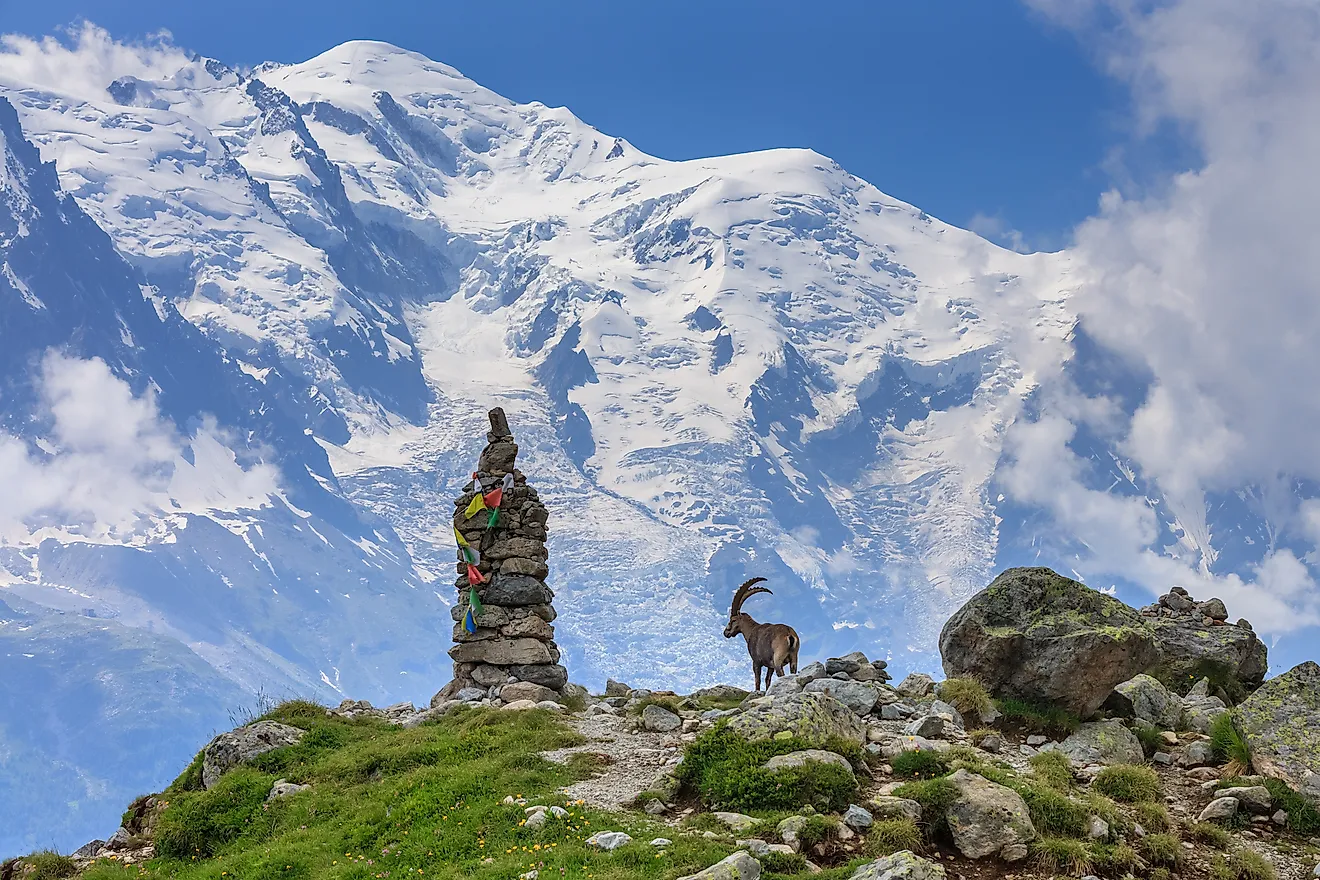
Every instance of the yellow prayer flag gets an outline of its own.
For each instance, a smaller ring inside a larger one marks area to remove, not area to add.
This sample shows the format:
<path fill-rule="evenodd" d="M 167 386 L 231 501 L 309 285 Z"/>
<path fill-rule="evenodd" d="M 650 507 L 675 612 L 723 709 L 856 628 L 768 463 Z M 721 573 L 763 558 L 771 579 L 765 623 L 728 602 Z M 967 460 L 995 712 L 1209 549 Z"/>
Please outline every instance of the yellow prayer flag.
<path fill-rule="evenodd" d="M 472 500 L 466 509 L 465 513 L 466 517 L 470 519 L 474 515 L 482 510 L 486 509 L 485 499 L 481 494 L 477 494 Z"/>
<path fill-rule="evenodd" d="M 470 545 L 461 533 L 454 527 L 454 534 L 457 542 L 460 547 L 469 547 Z"/>

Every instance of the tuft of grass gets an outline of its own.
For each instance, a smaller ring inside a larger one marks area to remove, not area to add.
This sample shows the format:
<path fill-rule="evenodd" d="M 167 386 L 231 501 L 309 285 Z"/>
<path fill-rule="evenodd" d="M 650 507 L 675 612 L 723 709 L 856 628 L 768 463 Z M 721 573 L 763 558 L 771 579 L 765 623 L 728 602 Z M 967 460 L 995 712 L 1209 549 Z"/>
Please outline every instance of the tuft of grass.
<path fill-rule="evenodd" d="M 247 765 L 229 772 L 209 792 L 180 790 L 171 796 L 157 824 L 158 859 L 130 872 L 147 880 L 216 880 L 240 877 L 256 880 L 312 880 L 322 878 L 422 877 L 433 880 L 518 876 L 539 862 L 541 875 L 602 880 L 655 880 L 699 872 L 734 849 L 727 837 L 711 841 L 696 835 L 674 835 L 672 829 L 647 817 L 598 811 L 564 801 L 560 789 L 575 779 L 572 768 L 546 761 L 540 752 L 582 743 L 561 717 L 542 709 L 516 713 L 465 708 L 418 728 L 404 729 L 371 719 L 348 720 L 322 716 L 309 724 L 302 744 L 270 753 L 268 766 Z M 540 830 L 525 828 L 523 806 L 501 804 L 506 795 L 521 796 L 529 804 L 564 805 L 569 818 L 553 818 Z M 637 841 L 611 853 L 593 851 L 583 842 L 593 831 L 625 829 Z M 270 768 L 312 787 L 298 795 L 265 803 L 265 796 L 277 776 Z M 124 880 L 125 869 L 104 859 L 84 873 L 85 880 Z M 661 858 L 644 842 L 658 835 L 675 838 Z"/>
<path fill-rule="evenodd" d="M 47 849 L 24 857 L 19 862 L 26 867 L 18 870 L 13 876 L 25 880 L 63 880 L 77 876 L 77 867 L 72 858 Z"/>
<path fill-rule="evenodd" d="M 798 833 L 798 838 L 803 849 L 809 849 L 819 844 L 835 840 L 838 836 L 839 825 L 837 821 L 817 815 L 810 816 L 806 823 Z"/>
<path fill-rule="evenodd" d="M 1138 840 L 1137 847 L 1140 855 L 1150 864 L 1157 867 L 1163 867 L 1176 871 L 1181 865 L 1184 858 L 1184 850 L 1178 838 L 1170 834 L 1162 833 L 1158 834 L 1150 834 Z"/>
<path fill-rule="evenodd" d="M 1065 872 L 1078 877 L 1092 873 L 1094 866 L 1093 855 L 1087 845 L 1081 841 L 1067 838 L 1044 837 L 1031 844 L 1036 863 L 1045 870 L 1054 873 Z"/>
<path fill-rule="evenodd" d="M 1212 867 L 1210 876 L 1211 880 L 1277 880 L 1277 874 L 1272 865 L 1257 853 L 1244 849 L 1239 849 L 1226 858 L 1220 856 Z"/>
<path fill-rule="evenodd" d="M 1098 817 L 1109 825 L 1112 838 L 1116 838 L 1125 834 L 1130 831 L 1131 823 L 1112 800 L 1094 791 L 1085 793 L 1084 800 L 1089 813 Z"/>
<path fill-rule="evenodd" d="M 1131 729 L 1141 744 L 1145 755 L 1148 759 L 1164 748 L 1161 728 L 1145 723 L 1138 723 Z"/>
<path fill-rule="evenodd" d="M 916 853 L 922 852 L 924 848 L 922 834 L 916 823 L 912 819 L 902 818 L 901 819 L 881 820 L 874 823 L 867 836 L 867 854 L 874 858 L 878 858 L 900 851 L 907 850 Z"/>
<path fill-rule="evenodd" d="M 646 707 L 656 705 L 679 716 L 683 707 L 681 698 L 674 696 L 648 695 L 634 703 L 630 708 L 631 713 L 638 716 L 642 715 Z"/>
<path fill-rule="evenodd" d="M 1092 844 L 1091 848 L 1094 855 L 1095 870 L 1101 873 L 1119 877 L 1132 873 L 1140 863 L 1140 858 L 1137 852 L 1124 842 L 1116 845 Z"/>
<path fill-rule="evenodd" d="M 1225 829 L 1211 822 L 1196 822 L 1189 827 L 1189 834 L 1194 840 L 1221 850 L 1228 850 L 1233 840 L 1233 836 Z"/>
<path fill-rule="evenodd" d="M 1164 867 L 1152 868 L 1146 875 L 1147 880 L 1173 880 L 1173 875 L 1169 869 Z"/>
<path fill-rule="evenodd" d="M 1248 775 L 1254 772 L 1251 749 L 1231 712 L 1221 715 L 1212 722 L 1209 735 L 1211 748 L 1217 761 L 1224 763 L 1224 776 L 1239 776 Z"/>
<path fill-rule="evenodd" d="M 1042 752 L 1032 756 L 1029 760 L 1033 776 L 1042 783 L 1061 792 L 1066 792 L 1072 787 L 1073 779 L 1071 762 L 1066 756 L 1056 752 Z"/>
<path fill-rule="evenodd" d="M 1098 773 L 1092 784 L 1093 790 L 1116 801 L 1124 803 L 1136 803 L 1153 800 L 1159 797 L 1160 787 L 1157 774 L 1149 768 L 1135 765 L 1113 765 L 1104 768 Z"/>
<path fill-rule="evenodd" d="M 1134 805 L 1132 811 L 1134 820 L 1149 832 L 1166 832 L 1171 830 L 1172 822 L 1167 809 L 1163 803 L 1156 801 L 1144 801 Z"/>
<path fill-rule="evenodd" d="M 895 796 L 916 801 L 922 808 L 922 823 L 927 838 L 932 838 L 942 835 L 947 829 L 945 814 L 948 808 L 959 797 L 956 787 L 944 777 L 926 780 L 909 782 L 898 787 L 894 792 Z"/>
<path fill-rule="evenodd" d="M 913 779 L 930 779 L 945 775 L 949 769 L 948 761 L 938 752 L 927 750 L 903 752 L 891 759 L 890 764 L 895 776 Z"/>
<path fill-rule="evenodd" d="M 844 810 L 857 791 L 857 782 L 852 773 L 832 764 L 809 763 L 801 767 L 771 772 L 763 768 L 764 763 L 776 755 L 820 746 L 796 738 L 750 742 L 723 724 L 718 724 L 688 746 L 677 774 L 685 789 L 697 794 L 707 806 L 745 811 L 758 810 L 795 809 L 806 803 L 823 810 Z M 844 756 L 856 767 L 862 762 L 862 752 L 856 743 L 833 739 L 824 747 Z"/>
<path fill-rule="evenodd" d="M 561 705 L 570 713 L 579 714 L 583 712 L 588 708 L 586 694 L 577 691 L 570 693 L 561 695 L 556 701 Z"/>
<path fill-rule="evenodd" d="M 968 677 L 948 679 L 940 685 L 939 691 L 940 699 L 951 705 L 968 720 L 979 719 L 991 711 L 993 704 L 990 696 L 984 685 L 978 680 Z"/>
<path fill-rule="evenodd" d="M 1288 814 L 1289 829 L 1303 836 L 1313 836 L 1320 832 L 1320 812 L 1314 804 L 1282 781 L 1274 778 L 1266 778 L 1262 780 L 1246 780 L 1230 776 L 1219 783 L 1219 788 L 1253 785 L 1263 785 L 1271 794 L 1274 809 L 1281 809 Z"/>
<path fill-rule="evenodd" d="M 1076 731 L 1081 722 L 1077 716 L 1060 707 L 1035 703 L 1014 698 L 1001 698 L 994 702 L 1002 716 L 1001 723 L 1016 724 L 1031 732 L 1057 736 L 1066 736 Z"/>
<path fill-rule="evenodd" d="M 1032 822 L 1038 832 L 1045 836 L 1079 838 L 1085 834 L 1089 821 L 1089 814 L 1086 808 L 1055 789 L 1044 785 L 1029 785 L 1020 782 L 1013 786 L 1022 797 L 1028 808 Z"/>
<path fill-rule="evenodd" d="M 788 853 L 770 852 L 757 858 L 764 871 L 769 874 L 779 874 L 792 875 L 807 872 L 807 861 L 805 857 L 797 853 Z"/>

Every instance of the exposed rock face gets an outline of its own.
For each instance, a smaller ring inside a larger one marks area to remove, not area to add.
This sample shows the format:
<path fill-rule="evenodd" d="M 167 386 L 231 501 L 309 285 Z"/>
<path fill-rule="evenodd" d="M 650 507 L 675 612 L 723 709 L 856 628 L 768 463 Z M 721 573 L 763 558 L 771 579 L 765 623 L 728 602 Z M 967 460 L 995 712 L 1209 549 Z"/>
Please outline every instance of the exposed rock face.
<path fill-rule="evenodd" d="M 946 817 L 956 846 L 965 857 L 975 859 L 996 855 L 1007 847 L 1030 842 L 1037 836 L 1026 805 L 1019 793 L 963 769 L 947 778 L 958 791 L 958 798 L 947 808 Z"/>
<path fill-rule="evenodd" d="M 1059 705 L 1083 717 L 1094 713 L 1118 684 L 1145 670 L 1159 658 L 1157 644 L 1143 617 L 1127 605 L 1045 568 L 1017 568 L 1006 570 L 951 617 L 941 632 L 940 647 L 945 672 L 949 677 L 968 676 L 981 680 L 994 694 Z"/>
<path fill-rule="evenodd" d="M 1253 761 L 1260 773 L 1283 780 L 1313 800 L 1320 801 L 1320 665 L 1308 660 L 1288 672 L 1266 682 L 1236 710 L 1243 733 L 1252 751 Z"/>
<path fill-rule="evenodd" d="M 270 721 L 262 721 L 216 736 L 205 748 L 203 758 L 203 787 L 211 789 L 223 774 L 234 767 L 267 752 L 298 743 L 306 733 L 301 729 Z"/>
<path fill-rule="evenodd" d="M 728 728 L 753 741 L 768 739 L 783 731 L 809 742 L 822 745 L 833 735 L 861 744 L 865 739 L 865 727 L 861 720 L 845 705 L 827 694 L 800 693 L 781 696 L 768 696 L 744 703 L 742 713 L 730 719 Z"/>
<path fill-rule="evenodd" d="M 480 557 L 473 567 L 481 581 L 471 584 L 468 552 L 458 547 L 458 601 L 452 609 L 454 647 L 448 652 L 454 661 L 454 679 L 432 700 L 481 699 L 500 691 L 505 702 L 526 700 L 541 701 L 557 695 L 567 683 L 567 671 L 559 663 L 560 653 L 554 639 L 553 591 L 544 583 L 548 573 L 546 541 L 548 512 L 515 464 L 518 450 L 502 409 L 495 408 L 489 414 L 491 428 L 472 481 L 455 503 L 454 530 Z M 467 625 L 470 588 L 474 586 L 482 608 Z"/>
<path fill-rule="evenodd" d="M 882 858 L 859 868 L 851 875 L 850 880 L 944 880 L 947 876 L 945 869 L 941 866 L 918 856 L 910 851 L 904 850 Z"/>
<path fill-rule="evenodd" d="M 1104 708 L 1120 717 L 1138 720 L 1165 730 L 1176 730 L 1181 721 L 1183 710 L 1183 702 L 1177 694 L 1171 692 L 1155 678 L 1144 673 L 1118 685 L 1104 703 Z"/>
<path fill-rule="evenodd" d="M 1099 764 L 1140 764 L 1146 759 L 1141 743 L 1131 731 L 1118 721 L 1103 721 L 1083 724 L 1056 749 L 1078 765 Z"/>
<path fill-rule="evenodd" d="M 1208 675 L 1235 680 L 1245 692 L 1253 691 L 1264 680 L 1268 667 L 1266 646 L 1255 634 L 1246 620 L 1240 620 L 1236 625 L 1227 623 L 1227 610 L 1218 598 L 1197 604 L 1182 587 L 1174 587 L 1155 604 L 1140 610 L 1155 633 L 1162 656 L 1147 672 L 1178 693 L 1185 693 L 1188 686 Z"/>

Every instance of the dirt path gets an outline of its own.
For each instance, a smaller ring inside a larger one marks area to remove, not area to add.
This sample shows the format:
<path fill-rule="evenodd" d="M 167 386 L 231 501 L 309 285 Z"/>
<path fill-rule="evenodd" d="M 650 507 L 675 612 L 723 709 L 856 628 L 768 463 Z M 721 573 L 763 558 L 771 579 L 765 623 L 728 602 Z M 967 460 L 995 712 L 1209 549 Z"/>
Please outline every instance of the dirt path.
<path fill-rule="evenodd" d="M 574 783 L 564 790 L 569 799 L 581 799 L 594 806 L 609 809 L 617 809 L 630 804 L 641 793 L 649 789 L 664 769 L 678 761 L 682 746 L 678 734 L 662 734 L 630 730 L 635 719 L 601 714 L 571 717 L 569 725 L 589 741 L 583 745 L 543 753 L 544 757 L 557 763 L 566 763 L 571 755 L 584 753 L 599 756 L 605 771 L 589 779 Z"/>

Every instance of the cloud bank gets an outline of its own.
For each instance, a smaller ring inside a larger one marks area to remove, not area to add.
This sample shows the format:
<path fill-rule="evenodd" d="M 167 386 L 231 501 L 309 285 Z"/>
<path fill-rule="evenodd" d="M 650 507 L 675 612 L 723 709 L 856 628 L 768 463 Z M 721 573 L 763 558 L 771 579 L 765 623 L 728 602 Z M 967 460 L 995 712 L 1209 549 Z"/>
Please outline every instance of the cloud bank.
<path fill-rule="evenodd" d="M 1116 414 L 1113 400 L 1079 400 L 1077 390 L 1059 386 L 1046 395 L 1048 415 L 1016 429 L 1005 483 L 1017 499 L 1044 507 L 1091 549 L 1080 570 L 1126 578 L 1158 592 L 1175 583 L 1220 596 L 1262 628 L 1279 633 L 1320 622 L 1315 547 L 1320 535 L 1320 507 L 1311 498 L 1320 484 L 1320 369 L 1316 349 L 1320 334 L 1320 172 L 1320 5 L 1302 0 L 1162 0 L 1027 0 L 1037 10 L 1074 33 L 1108 71 L 1131 86 L 1137 136 L 1172 127 L 1201 155 L 1199 167 L 1169 176 L 1144 190 L 1107 192 L 1096 215 L 1077 228 L 1074 248 L 1084 280 L 1075 302 L 1084 331 L 1153 379 L 1144 399 L 1133 413 Z M 1173 557 L 1157 545 L 1160 528 L 1148 503 L 1086 488 L 1084 463 L 1068 446 L 1082 422 L 1109 433 L 1140 475 L 1156 485 L 1199 551 Z M 1207 499 L 1236 493 L 1277 527 L 1255 561 L 1230 573 L 1217 568 L 1207 518 Z"/>
<path fill-rule="evenodd" d="M 204 423 L 192 437 L 182 437 L 159 412 L 151 395 L 138 396 L 99 359 L 81 360 L 50 351 L 43 360 L 39 380 L 41 408 L 38 419 L 48 427 L 32 442 L 2 431 L 0 437 L 0 545 L 25 543 L 48 528 L 94 540 L 130 540 L 151 526 L 146 518 L 164 511 L 180 512 L 257 507 L 278 491 L 277 471 L 264 463 L 245 469 L 238 464 L 213 420 Z"/>

